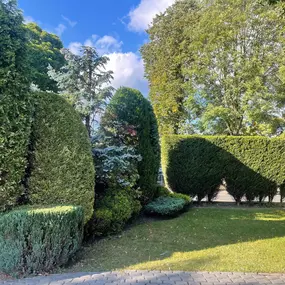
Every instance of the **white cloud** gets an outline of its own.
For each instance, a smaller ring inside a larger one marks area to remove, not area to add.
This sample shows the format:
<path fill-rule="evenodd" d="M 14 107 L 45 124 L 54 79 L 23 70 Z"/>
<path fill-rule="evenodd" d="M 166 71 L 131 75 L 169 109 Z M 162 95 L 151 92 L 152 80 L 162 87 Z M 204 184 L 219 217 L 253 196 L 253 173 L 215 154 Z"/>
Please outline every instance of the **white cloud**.
<path fill-rule="evenodd" d="M 77 24 L 77 22 L 75 21 L 70 20 L 69 18 L 63 15 L 62 16 L 62 17 L 72 28 L 76 26 Z"/>
<path fill-rule="evenodd" d="M 59 24 L 55 29 L 56 34 L 59 36 L 61 36 L 66 29 L 66 26 L 62 24 Z"/>
<path fill-rule="evenodd" d="M 72 53 L 76 55 L 80 55 L 80 49 L 82 45 L 80 42 L 73 42 L 69 44 L 68 48 Z"/>
<path fill-rule="evenodd" d="M 139 56 L 132 52 L 126 53 L 112 53 L 108 55 L 110 60 L 106 66 L 106 70 L 112 70 L 114 73 L 114 79 L 112 82 L 112 87 L 117 88 L 124 86 L 134 88 L 140 90 L 146 97 L 148 90 L 148 85 L 147 81 L 144 77 L 144 67 L 143 60 Z"/>
<path fill-rule="evenodd" d="M 144 76 L 144 66 L 142 58 L 136 54 L 132 52 L 125 53 L 121 52 L 121 47 L 123 43 L 113 37 L 109 36 L 104 36 L 100 38 L 96 35 L 94 35 L 88 39 L 84 43 L 84 45 L 89 46 L 96 47 L 100 55 L 107 55 L 110 59 L 106 66 L 106 70 L 110 70 L 114 72 L 113 76 L 114 78 L 111 83 L 114 88 L 118 88 L 124 86 L 134 88 L 139 90 L 146 96 L 148 92 L 148 83 Z M 82 43 L 78 42 L 72 42 L 68 47 L 74 54 L 79 55 Z"/>
<path fill-rule="evenodd" d="M 89 46 L 95 47 L 97 51 L 100 55 L 107 54 L 115 52 L 120 52 L 123 44 L 123 42 L 111 36 L 107 35 L 106 35 L 101 38 L 100 38 L 96 35 L 92 35 L 92 37 L 86 40 L 84 44 L 84 45 Z"/>
<path fill-rule="evenodd" d="M 134 9 L 130 11 L 129 16 L 130 22 L 129 20 L 128 28 L 133 31 L 137 32 L 141 32 L 146 30 L 152 22 L 155 16 L 160 13 L 165 11 L 168 7 L 175 3 L 176 0 L 141 0 L 140 4 Z"/>
<path fill-rule="evenodd" d="M 68 48 L 75 54 L 80 54 L 80 48 L 82 45 L 86 46 L 95 47 L 97 51 L 100 55 L 108 54 L 116 52 L 121 52 L 121 48 L 123 44 L 123 42 L 111 36 L 106 35 L 100 38 L 96 35 L 92 35 L 91 37 L 87 39 L 84 43 L 76 42 L 74 42 L 70 43 Z"/>
<path fill-rule="evenodd" d="M 36 21 L 33 17 L 29 16 L 25 16 L 24 18 L 24 22 L 25 24 L 32 23 L 36 23 Z"/>

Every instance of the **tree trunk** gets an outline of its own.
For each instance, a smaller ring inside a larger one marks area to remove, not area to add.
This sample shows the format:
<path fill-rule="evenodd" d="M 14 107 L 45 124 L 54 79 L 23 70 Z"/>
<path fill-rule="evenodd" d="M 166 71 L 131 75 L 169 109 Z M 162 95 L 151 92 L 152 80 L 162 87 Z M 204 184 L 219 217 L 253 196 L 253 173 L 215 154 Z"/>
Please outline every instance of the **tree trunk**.
<path fill-rule="evenodd" d="M 91 127 L 90 122 L 91 124 L 90 119 L 90 115 L 87 115 L 85 118 L 85 125 L 88 132 L 89 137 L 91 138 Z"/>

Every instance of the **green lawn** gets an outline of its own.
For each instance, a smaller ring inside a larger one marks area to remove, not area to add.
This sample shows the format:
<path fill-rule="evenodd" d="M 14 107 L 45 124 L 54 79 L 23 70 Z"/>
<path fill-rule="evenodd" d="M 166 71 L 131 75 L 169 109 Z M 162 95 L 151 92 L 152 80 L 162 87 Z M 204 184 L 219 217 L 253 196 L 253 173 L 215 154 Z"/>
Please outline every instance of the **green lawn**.
<path fill-rule="evenodd" d="M 103 239 L 83 249 L 78 258 L 77 262 L 64 271 L 92 271 L 134 269 L 167 270 L 200 271 L 231 271 L 254 272 L 285 272 L 285 211 L 273 209 L 261 209 L 199 208 L 195 208 L 175 219 L 169 220 L 147 220 L 143 223 L 135 225 L 130 229 L 118 236 Z"/>

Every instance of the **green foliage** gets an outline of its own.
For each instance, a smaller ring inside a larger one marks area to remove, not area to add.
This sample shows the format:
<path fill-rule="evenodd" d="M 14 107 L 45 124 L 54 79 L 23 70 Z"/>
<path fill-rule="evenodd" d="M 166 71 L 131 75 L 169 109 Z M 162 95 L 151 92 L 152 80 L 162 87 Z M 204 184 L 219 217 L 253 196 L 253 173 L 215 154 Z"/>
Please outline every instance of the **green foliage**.
<path fill-rule="evenodd" d="M 207 195 L 212 194 L 222 182 L 222 178 L 226 180 L 227 188 L 228 191 L 238 203 L 245 194 L 249 201 L 257 197 L 262 201 L 267 195 L 271 201 L 277 190 L 277 185 L 282 185 L 285 181 L 285 140 L 277 138 L 271 139 L 263 137 L 238 137 L 216 136 L 165 136 L 162 141 L 162 165 L 166 181 L 169 188 L 176 192 L 184 193 L 193 196 L 197 196 L 199 202 Z"/>
<path fill-rule="evenodd" d="M 284 85 L 285 79 L 284 46 L 285 19 L 281 1 L 278 5 L 270 5 L 265 1 L 255 0 L 251 1 L 237 0 L 214 0 L 209 4 L 208 0 L 196 1 L 182 0 L 178 1 L 163 14 L 157 16 L 148 32 L 151 41 L 143 47 L 142 53 L 146 66 L 146 72 L 151 88 L 150 96 L 159 122 L 161 132 L 169 134 L 186 133 L 220 134 L 239 135 L 274 135 L 285 127 L 284 114 Z"/>
<path fill-rule="evenodd" d="M 131 217 L 136 215 L 140 212 L 141 206 L 139 199 L 140 193 L 137 188 L 138 172 L 137 165 L 141 158 L 135 151 L 133 147 L 119 146 L 110 146 L 104 147 L 96 144 L 97 148 L 93 149 L 94 158 L 96 170 L 96 187 L 95 191 L 96 195 L 95 213 L 92 219 L 87 225 L 86 230 L 88 236 L 99 235 L 104 235 L 121 231 L 124 226 Z"/>
<path fill-rule="evenodd" d="M 28 41 L 27 46 L 27 51 L 28 63 L 32 71 L 29 73 L 30 79 L 40 90 L 45 91 L 49 90 L 50 91 L 57 92 L 58 90 L 57 83 L 48 76 L 48 67 L 49 65 L 57 71 L 65 64 L 65 60 L 63 55 L 61 52 L 63 45 L 59 37 L 53 34 L 47 32 L 43 30 L 35 23 L 30 23 L 25 25 L 26 33 Z"/>
<path fill-rule="evenodd" d="M 0 255 L 0 272 L 24 275 L 35 274 L 41 272 L 47 272 L 51 270 L 56 266 L 60 266 L 66 263 L 73 254 L 80 248 L 82 239 L 83 227 L 83 212 L 81 207 L 67 206 L 47 208 L 31 208 L 15 210 L 5 214 L 0 215 L 0 244 L 1 248 Z"/>
<path fill-rule="evenodd" d="M 157 185 L 156 195 L 155 193 L 155 198 L 157 198 L 163 196 L 169 196 L 171 193 L 171 191 L 168 191 L 170 190 L 165 187 L 160 185 L 158 187 Z"/>
<path fill-rule="evenodd" d="M 93 129 L 92 127 L 98 116 L 105 109 L 107 102 L 112 96 L 113 89 L 110 85 L 110 81 L 112 78 L 113 71 L 105 71 L 105 67 L 109 60 L 109 58 L 105 56 L 99 56 L 95 48 L 86 46 L 82 46 L 80 55 L 73 54 L 70 50 L 66 49 L 62 51 L 68 64 L 65 65 L 58 71 L 50 67 L 48 73 L 51 79 L 55 80 L 58 84 L 58 87 L 62 94 L 75 108 L 83 117 L 89 136 L 91 136 Z"/>
<path fill-rule="evenodd" d="M 142 159 L 138 164 L 139 179 L 138 184 L 143 196 L 143 202 L 146 202 L 152 199 L 155 193 L 159 167 L 160 163 L 160 151 L 158 131 L 156 120 L 151 105 L 148 100 L 144 98 L 142 94 L 138 91 L 130 88 L 123 87 L 118 90 L 111 100 L 101 121 L 101 126 L 103 131 L 110 140 L 109 145 L 119 145 L 133 146 Z"/>
<path fill-rule="evenodd" d="M 94 194 L 94 181 L 95 175 L 90 143 L 86 129 L 82 123 L 79 114 L 62 98 L 56 94 L 48 93 L 35 93 L 33 95 L 35 102 L 35 110 L 32 137 L 32 156 L 31 163 L 32 167 L 28 183 L 29 188 L 28 193 L 31 204 L 49 205 L 54 204 L 69 204 L 83 206 L 86 223 L 91 217 L 93 212 Z"/>
<path fill-rule="evenodd" d="M 93 153 L 94 157 L 96 172 L 96 188 L 102 188 L 103 191 L 109 188 L 135 189 L 137 182 L 139 177 L 137 169 L 137 163 L 141 160 L 141 156 L 137 155 L 133 147 L 119 146 L 110 146 L 103 148 L 97 148 L 93 149 Z"/>
<path fill-rule="evenodd" d="M 138 200 L 136 200 L 133 192 L 129 190 L 113 189 L 108 189 L 106 194 L 97 204 L 95 210 L 95 217 L 93 221 L 93 225 L 94 229 L 92 230 L 95 235 L 103 235 L 115 233 L 120 232 L 132 216 L 136 216 L 141 210 L 141 206 Z"/>
<path fill-rule="evenodd" d="M 155 198 L 162 197 L 169 197 L 183 199 L 189 204 L 190 204 L 192 200 L 191 199 L 189 195 L 181 194 L 182 193 L 177 193 L 169 191 L 166 187 L 160 186 L 157 187 L 157 191 L 155 197 Z"/>
<path fill-rule="evenodd" d="M 29 83 L 26 77 L 29 72 L 26 55 L 26 44 L 25 31 L 23 27 L 23 19 L 22 12 L 17 7 L 17 0 L 8 0 L 6 1 L 0 1 L 0 25 L 1 29 L 0 46 L 0 96 L 8 92 L 16 97 L 23 93 L 29 87 Z"/>
<path fill-rule="evenodd" d="M 22 25 L 23 19 L 21 11 L 17 7 L 16 1 L 8 0 L 10 1 L 0 1 L 0 98 L 0 211 L 14 205 L 21 194 L 23 189 L 21 182 L 25 175 L 26 159 L 30 132 L 31 116 L 31 107 L 27 93 L 29 85 L 29 82 L 26 77 L 29 72 L 27 64 L 25 47 L 26 43 L 25 34 Z"/>
<path fill-rule="evenodd" d="M 184 209 L 187 204 L 187 202 L 182 198 L 175 198 L 167 196 L 163 196 L 154 200 L 147 205 L 145 207 L 145 212 L 148 214 L 156 214 L 164 216 L 175 216 L 179 214 Z"/>
<path fill-rule="evenodd" d="M 193 0 L 186 0 L 184 1 L 177 1 L 174 5 L 169 7 L 164 13 L 155 17 L 152 25 L 147 32 L 150 38 L 150 42 L 145 44 L 141 50 L 142 56 L 145 62 L 146 76 L 150 83 L 150 97 L 158 122 L 160 134 L 176 134 L 180 132 L 183 124 L 187 118 L 187 112 L 184 105 L 184 101 L 187 95 L 183 85 L 186 79 L 183 73 L 183 62 L 187 62 L 191 54 L 186 48 L 190 43 L 190 39 L 185 35 L 184 31 L 188 26 L 191 27 L 196 24 L 196 18 L 195 13 L 197 6 Z"/>
<path fill-rule="evenodd" d="M 26 95 L 22 95 L 18 94 L 14 95 L 8 93 L 0 94 L 0 165 L 0 211 L 16 204 L 18 199 L 24 190 L 24 186 L 22 182 L 24 178 L 27 161 L 28 145 L 30 136 L 31 126 L 31 109 L 32 107 Z"/>

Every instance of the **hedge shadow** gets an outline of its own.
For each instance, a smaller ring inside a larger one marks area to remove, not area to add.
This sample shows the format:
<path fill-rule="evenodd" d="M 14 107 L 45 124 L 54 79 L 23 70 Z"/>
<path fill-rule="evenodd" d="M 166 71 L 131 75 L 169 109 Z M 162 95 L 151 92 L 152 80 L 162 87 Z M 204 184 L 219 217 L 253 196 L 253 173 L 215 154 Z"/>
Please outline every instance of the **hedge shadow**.
<path fill-rule="evenodd" d="M 272 201 L 277 192 L 277 186 L 282 185 L 285 178 L 284 172 L 281 168 L 283 159 L 281 153 L 285 146 L 285 140 L 270 140 L 266 138 L 256 137 L 210 137 L 188 136 L 168 136 L 163 139 L 162 146 L 162 164 L 167 186 L 175 192 L 197 196 L 199 202 L 207 195 L 210 201 L 214 198 L 223 180 L 226 182 L 227 190 L 239 204 L 243 196 L 246 196 L 247 200 L 251 201 L 258 197 L 261 202 L 267 195 L 270 201 Z M 276 155 L 275 152 L 280 153 L 280 157 L 274 161 L 272 154 Z"/>

